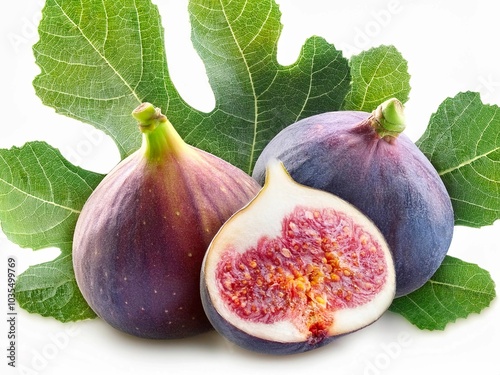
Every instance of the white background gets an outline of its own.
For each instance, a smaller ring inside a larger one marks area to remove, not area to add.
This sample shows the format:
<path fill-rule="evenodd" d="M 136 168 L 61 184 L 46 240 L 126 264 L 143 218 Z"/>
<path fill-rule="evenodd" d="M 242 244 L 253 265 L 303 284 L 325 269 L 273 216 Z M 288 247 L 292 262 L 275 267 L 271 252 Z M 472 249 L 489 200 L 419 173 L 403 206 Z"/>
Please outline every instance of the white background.
<path fill-rule="evenodd" d="M 498 350 L 500 346 L 500 308 L 498 297 L 487 310 L 450 325 L 443 331 L 420 331 L 400 316 L 389 312 L 373 325 L 319 350 L 283 358 L 254 354 L 235 347 L 213 332 L 189 339 L 170 341 L 146 341 L 121 334 L 98 319 L 68 324 L 20 311 L 18 316 L 17 371 L 8 370 L 9 374 L 86 374 L 93 371 L 111 371 L 115 374 L 182 374 L 200 371 L 204 373 L 271 374 L 322 373 L 365 374 L 466 374 L 475 373 L 499 375 Z M 498 10 L 495 2 L 478 0 L 467 2 L 423 0 L 417 1 L 390 0 L 360 1 L 281 0 L 283 31 L 279 44 L 279 61 L 285 65 L 294 61 L 305 39 L 313 34 L 323 36 L 348 56 L 381 44 L 394 44 L 409 63 L 412 90 L 406 108 L 408 127 L 406 133 L 416 141 L 427 125 L 430 116 L 445 98 L 466 90 L 479 91 L 484 102 L 500 105 L 500 56 Z M 105 173 L 118 162 L 118 154 L 112 142 L 89 126 L 56 114 L 53 109 L 43 106 L 32 87 L 32 80 L 39 72 L 30 49 L 37 39 L 36 31 L 43 2 L 38 0 L 7 2 L 0 14 L 1 42 L 1 93 L 0 148 L 19 146 L 30 140 L 45 140 L 62 151 L 68 159 L 88 169 Z M 190 44 L 186 0 L 157 0 L 166 32 L 167 55 L 172 78 L 185 99 L 195 107 L 209 111 L 214 103 L 201 62 Z M 495 225 L 479 229 L 457 227 L 449 254 L 488 269 L 495 280 L 500 283 L 499 221 Z M 33 251 L 15 246 L 0 232 L 0 277 L 6 281 L 7 256 L 16 256 L 19 274 L 30 265 L 55 258 L 58 249 Z M 6 291 L 3 280 L 0 301 L 0 372 L 7 368 Z"/>

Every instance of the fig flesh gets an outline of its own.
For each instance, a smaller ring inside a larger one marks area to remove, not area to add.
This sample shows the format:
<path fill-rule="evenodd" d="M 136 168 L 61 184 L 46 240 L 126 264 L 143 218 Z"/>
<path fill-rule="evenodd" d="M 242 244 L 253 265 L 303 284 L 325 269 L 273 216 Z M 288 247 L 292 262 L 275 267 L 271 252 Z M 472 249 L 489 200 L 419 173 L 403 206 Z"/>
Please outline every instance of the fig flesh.
<path fill-rule="evenodd" d="M 201 263 L 207 247 L 220 226 L 237 210 L 246 204 L 261 187 L 247 174 L 219 158 L 184 143 L 169 121 L 152 105 L 145 103 L 133 111 L 143 135 L 142 147 L 120 163 L 107 175 L 85 203 L 76 225 L 73 246 L 73 260 L 76 279 L 84 297 L 96 314 L 115 328 L 139 337 L 159 339 L 188 337 L 211 329 L 202 307 L 199 290 Z"/>
<path fill-rule="evenodd" d="M 214 238 L 205 256 L 202 267 L 201 290 L 203 305 L 212 324 L 219 333 L 243 348 L 269 354 L 289 354 L 307 351 L 325 345 L 338 336 L 355 331 L 376 321 L 391 304 L 395 291 L 395 273 L 391 253 L 381 233 L 371 221 L 352 205 L 331 194 L 300 185 L 293 181 L 279 160 L 269 162 L 265 185 L 252 201 L 228 220 Z"/>
<path fill-rule="evenodd" d="M 265 166 L 270 159 L 279 158 L 297 182 L 338 195 L 358 208 L 378 226 L 386 239 L 392 252 L 396 266 L 397 287 L 396 296 L 405 295 L 421 287 L 435 272 L 442 262 L 450 246 L 454 227 L 454 216 L 450 198 L 441 179 L 432 164 L 411 140 L 402 133 L 405 127 L 403 105 L 394 98 L 383 103 L 372 113 L 349 111 L 330 112 L 303 119 L 281 131 L 265 148 L 256 163 L 253 176 L 260 183 L 264 180 Z"/>

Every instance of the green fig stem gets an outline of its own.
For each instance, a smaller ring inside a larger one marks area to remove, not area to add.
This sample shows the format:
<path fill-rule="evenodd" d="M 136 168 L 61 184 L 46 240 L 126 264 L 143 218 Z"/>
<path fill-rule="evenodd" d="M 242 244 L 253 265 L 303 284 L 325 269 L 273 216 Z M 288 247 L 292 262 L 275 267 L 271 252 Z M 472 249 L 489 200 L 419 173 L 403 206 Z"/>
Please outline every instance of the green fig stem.
<path fill-rule="evenodd" d="M 371 124 L 380 137 L 385 139 L 390 142 L 397 138 L 399 134 L 403 132 L 406 126 L 405 123 L 404 108 L 402 103 L 397 98 L 391 98 L 379 105 L 373 112 L 371 118 Z"/>
<path fill-rule="evenodd" d="M 161 160 L 165 154 L 169 153 L 178 155 L 184 152 L 189 151 L 189 147 L 180 136 L 165 115 L 162 114 L 159 108 L 155 108 L 151 103 L 142 103 L 132 112 L 132 116 L 138 121 L 139 128 L 143 135 L 142 148 L 146 157 L 151 160 Z"/>

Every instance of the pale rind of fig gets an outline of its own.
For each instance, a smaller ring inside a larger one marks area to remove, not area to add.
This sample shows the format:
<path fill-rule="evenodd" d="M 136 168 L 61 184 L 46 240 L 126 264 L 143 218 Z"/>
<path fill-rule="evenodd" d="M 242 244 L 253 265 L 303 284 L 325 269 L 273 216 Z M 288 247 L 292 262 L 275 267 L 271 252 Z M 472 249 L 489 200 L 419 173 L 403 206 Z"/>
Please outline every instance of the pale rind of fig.
<path fill-rule="evenodd" d="M 325 345 L 337 337 L 360 329 L 376 321 L 386 310 L 393 300 L 395 291 L 395 274 L 392 256 L 383 236 L 375 225 L 355 207 L 334 195 L 298 184 L 291 179 L 280 161 L 274 160 L 268 164 L 265 184 L 257 196 L 246 206 L 231 217 L 221 228 L 211 243 L 202 264 L 201 290 L 203 305 L 214 328 L 232 342 L 248 350 L 271 354 L 289 354 L 307 351 Z"/>
<path fill-rule="evenodd" d="M 184 143 L 168 120 L 155 108 L 145 103 L 134 111 L 143 135 L 142 147 L 120 163 L 105 177 L 86 202 L 77 221 L 73 245 L 73 262 L 77 283 L 85 299 L 98 316 L 117 329 L 138 337 L 158 339 L 182 338 L 202 333 L 212 328 L 203 311 L 199 290 L 201 264 L 208 245 L 222 224 L 236 211 L 245 205 L 261 187 L 244 172 L 215 156 Z"/>

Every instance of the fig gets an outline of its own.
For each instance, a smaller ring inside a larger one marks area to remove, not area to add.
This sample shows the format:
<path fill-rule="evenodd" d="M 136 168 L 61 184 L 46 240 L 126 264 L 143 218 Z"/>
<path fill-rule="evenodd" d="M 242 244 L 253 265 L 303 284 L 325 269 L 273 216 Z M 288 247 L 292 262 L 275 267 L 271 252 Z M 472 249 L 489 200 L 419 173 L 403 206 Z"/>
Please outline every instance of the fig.
<path fill-rule="evenodd" d="M 353 204 L 372 220 L 382 232 L 392 252 L 396 268 L 397 287 L 396 296 L 403 296 L 419 288 L 430 279 L 442 262 L 450 246 L 454 228 L 454 216 L 450 197 L 439 175 L 428 159 L 404 133 L 405 122 L 403 105 L 396 99 L 389 99 L 383 103 L 372 113 L 353 111 L 328 112 L 303 119 L 285 128 L 270 141 L 257 160 L 253 173 L 253 178 L 262 183 L 265 173 L 265 166 L 269 159 L 279 158 L 296 181 L 305 185 L 330 192 Z"/>
<path fill-rule="evenodd" d="M 360 329 L 376 321 L 391 304 L 395 291 L 395 272 L 392 256 L 383 236 L 375 225 L 355 207 L 332 194 L 298 184 L 289 176 L 281 162 L 272 159 L 267 168 L 267 176 L 263 188 L 249 204 L 237 212 L 223 225 L 210 244 L 202 263 L 201 292 L 203 306 L 209 319 L 216 330 L 230 341 L 246 349 L 267 354 L 291 354 L 311 350 L 325 345 L 337 337 Z"/>
<path fill-rule="evenodd" d="M 165 116 L 149 103 L 144 103 L 132 113 L 138 121 L 143 139 L 141 148 L 120 162 L 101 182 L 84 205 L 75 227 L 73 247 L 73 262 L 77 283 L 85 299 L 98 316 L 115 328 L 135 336 L 156 339 L 184 338 L 212 329 L 202 307 L 199 289 L 201 264 L 208 245 L 222 224 L 236 211 L 245 205 L 260 190 L 260 185 L 246 173 L 217 157 L 185 143 Z"/>

